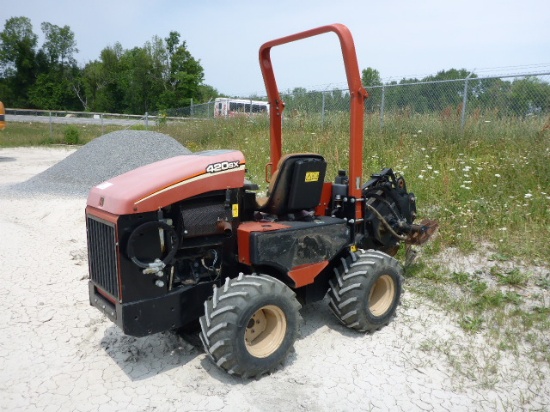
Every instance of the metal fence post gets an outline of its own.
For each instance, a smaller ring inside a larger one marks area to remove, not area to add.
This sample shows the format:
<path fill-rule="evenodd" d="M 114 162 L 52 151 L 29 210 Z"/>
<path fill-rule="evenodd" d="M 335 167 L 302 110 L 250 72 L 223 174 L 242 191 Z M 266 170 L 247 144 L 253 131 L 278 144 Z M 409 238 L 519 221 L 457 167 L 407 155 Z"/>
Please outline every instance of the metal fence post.
<path fill-rule="evenodd" d="M 50 132 L 50 139 L 53 139 L 53 129 L 52 114 L 50 110 L 49 114 L 49 118 Z"/>
<path fill-rule="evenodd" d="M 380 110 L 380 128 L 383 128 L 384 126 L 384 115 L 385 97 L 385 85 L 382 85 L 382 92 Z"/>
<path fill-rule="evenodd" d="M 148 129 L 148 112 L 146 112 L 145 115 L 145 127 L 147 131 Z"/>
<path fill-rule="evenodd" d="M 470 73 L 464 80 L 464 89 L 463 100 L 461 118 L 461 128 L 462 132 L 464 130 L 465 122 L 465 115 L 467 103 L 468 85 L 468 81 L 470 77 L 475 73 L 471 72 Z"/>
<path fill-rule="evenodd" d="M 324 127 L 325 111 L 325 91 L 323 91 L 322 94 L 322 115 L 321 119 L 322 121 L 322 125 L 320 126 Z"/>

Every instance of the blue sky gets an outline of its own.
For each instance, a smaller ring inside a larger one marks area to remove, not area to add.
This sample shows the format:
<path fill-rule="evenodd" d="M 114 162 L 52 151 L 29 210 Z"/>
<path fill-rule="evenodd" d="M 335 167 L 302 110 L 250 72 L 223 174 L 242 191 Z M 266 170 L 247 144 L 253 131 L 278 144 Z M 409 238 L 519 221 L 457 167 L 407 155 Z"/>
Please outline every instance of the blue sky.
<path fill-rule="evenodd" d="M 426 76 L 451 68 L 473 70 L 480 76 L 523 72 L 550 71 L 550 1 L 546 0 L 477 0 L 452 1 L 438 0 L 416 1 L 395 0 L 377 1 L 342 0 L 268 1 L 244 1 L 198 0 L 192 1 L 96 0 L 92 2 L 20 0 L 5 2 L 0 8 L 0 22 L 2 30 L 7 18 L 21 16 L 29 17 L 42 45 L 40 24 L 45 21 L 61 26 L 68 25 L 75 34 L 79 53 L 75 56 L 80 64 L 97 59 L 102 49 L 119 41 L 125 49 L 141 46 L 155 35 L 165 38 L 170 31 L 178 31 L 194 57 L 200 60 L 205 72 L 205 82 L 223 93 L 240 96 L 261 95 L 265 93 L 258 62 L 258 48 L 266 41 L 326 24 L 342 23 L 348 26 L 354 36 L 360 68 L 372 67 L 378 70 L 384 80 Z M 276 76 L 281 90 L 303 87 L 320 90 L 345 87 L 345 77 L 337 37 L 331 33 L 316 38 L 275 48 L 272 52 Z"/>

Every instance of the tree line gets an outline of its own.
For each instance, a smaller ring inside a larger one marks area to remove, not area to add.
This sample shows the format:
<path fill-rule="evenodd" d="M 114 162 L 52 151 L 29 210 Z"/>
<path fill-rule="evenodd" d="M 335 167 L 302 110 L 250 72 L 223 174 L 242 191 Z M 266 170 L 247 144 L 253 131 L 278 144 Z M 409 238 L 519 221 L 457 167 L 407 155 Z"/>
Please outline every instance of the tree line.
<path fill-rule="evenodd" d="M 201 103 L 219 95 L 217 90 L 204 83 L 204 70 L 200 63 L 191 53 L 178 32 L 172 30 L 166 39 L 155 36 L 142 47 L 124 49 L 120 43 L 105 47 L 101 52 L 99 58 L 79 67 L 74 56 L 78 51 L 74 34 L 68 25 L 62 27 L 46 22 L 40 24 L 45 40 L 38 48 L 38 36 L 34 33 L 30 19 L 23 17 L 12 17 L 6 21 L 0 36 L 0 98 L 7 107 L 30 108 L 49 110 L 65 110 L 138 114 L 178 107 L 189 106 L 191 102 Z"/>
<path fill-rule="evenodd" d="M 491 112 L 500 116 L 526 116 L 550 113 L 550 84 L 534 76 L 518 78 L 508 80 L 500 78 L 481 78 L 465 69 L 453 69 L 441 71 L 436 74 L 420 78 L 404 78 L 399 81 L 383 82 L 378 71 L 370 67 L 362 71 L 362 81 L 370 95 L 365 104 L 367 113 L 378 113 L 383 108 L 386 113 L 406 112 L 423 114 L 436 112 L 447 116 L 460 114 L 466 90 L 467 110 L 476 110 L 487 113 Z M 346 90 L 309 91 L 304 88 L 298 87 L 284 95 L 287 110 L 302 113 L 336 112 L 349 110 L 349 94 Z M 468 77 L 466 88 L 464 83 Z"/>
<path fill-rule="evenodd" d="M 413 78 L 405 78 L 398 82 L 394 81 L 384 84 L 381 80 L 378 71 L 368 68 L 362 72 L 363 82 L 369 89 L 370 97 L 367 101 L 367 108 L 371 111 L 375 111 L 383 104 L 385 110 L 392 111 L 407 109 L 415 113 L 427 113 L 449 111 L 460 112 L 466 92 L 467 106 L 469 110 L 489 111 L 501 115 L 527 116 L 550 113 L 550 84 L 535 76 L 508 79 L 504 78 L 481 78 L 465 69 L 453 69 L 441 71 L 434 75 L 427 76 L 421 79 Z"/>
<path fill-rule="evenodd" d="M 202 103 L 218 96 L 218 91 L 204 82 L 204 71 L 199 60 L 193 57 L 179 33 L 172 30 L 165 39 L 155 36 L 142 47 L 124 49 L 120 43 L 105 47 L 98 58 L 79 67 L 74 57 L 78 50 L 74 34 L 69 26 L 60 27 L 47 22 L 41 24 L 45 42 L 38 48 L 38 36 L 34 33 L 30 19 L 23 17 L 12 17 L 6 21 L 0 36 L 0 98 L 7 107 L 139 114 L 189 106 L 191 102 Z M 468 78 L 467 99 L 469 109 L 491 110 L 502 114 L 523 116 L 550 112 L 550 85 L 536 77 L 507 80 L 498 78 L 482 79 L 464 69 L 449 69 L 421 79 L 408 78 L 383 84 L 379 71 L 370 67 L 362 71 L 362 80 L 370 95 L 365 107 L 368 112 L 408 110 L 417 113 L 439 112 L 460 107 L 464 97 L 464 82 L 455 80 Z M 313 111 L 342 111 L 349 107 L 349 95 L 346 91 L 336 90 L 322 92 L 296 88 L 284 98 L 288 109 L 298 112 Z"/>

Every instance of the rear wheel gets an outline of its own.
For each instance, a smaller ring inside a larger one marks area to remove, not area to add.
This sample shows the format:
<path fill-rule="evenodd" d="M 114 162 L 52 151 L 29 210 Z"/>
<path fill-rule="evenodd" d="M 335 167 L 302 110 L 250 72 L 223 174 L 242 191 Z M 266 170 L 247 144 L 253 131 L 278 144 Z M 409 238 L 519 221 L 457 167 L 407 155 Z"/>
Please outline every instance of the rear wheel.
<path fill-rule="evenodd" d="M 395 314 L 396 309 L 399 303 L 402 291 L 402 268 L 399 262 L 392 257 L 379 251 L 370 250 L 351 253 L 346 259 L 342 258 L 341 263 L 334 271 L 334 276 L 331 280 L 329 293 L 331 310 L 342 323 L 350 328 L 363 332 L 374 331 L 388 324 Z"/>
<path fill-rule="evenodd" d="M 293 291 L 277 279 L 263 275 L 241 275 L 233 280 L 228 278 L 222 287 L 214 289 L 213 297 L 205 302 L 205 315 L 200 318 L 201 330 L 200 338 L 209 357 L 221 368 L 232 374 L 245 377 L 254 377 L 273 371 L 288 355 L 299 333 L 300 316 L 299 312 L 300 306 Z"/>

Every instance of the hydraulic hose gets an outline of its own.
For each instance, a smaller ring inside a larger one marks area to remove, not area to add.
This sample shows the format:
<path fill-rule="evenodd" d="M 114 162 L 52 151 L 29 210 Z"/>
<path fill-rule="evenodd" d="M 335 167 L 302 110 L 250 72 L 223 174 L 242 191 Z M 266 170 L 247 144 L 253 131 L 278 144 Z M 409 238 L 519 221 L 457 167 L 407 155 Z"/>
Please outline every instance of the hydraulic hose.
<path fill-rule="evenodd" d="M 127 255 L 130 260 L 139 267 L 144 269 L 158 266 L 158 264 L 154 262 L 147 263 L 141 261 L 136 257 L 135 250 L 135 245 L 137 240 L 142 233 L 152 229 L 159 229 L 163 230 L 168 234 L 170 241 L 170 248 L 163 260 L 159 258 L 164 266 L 168 263 L 172 261 L 179 247 L 179 239 L 176 230 L 171 226 L 164 222 L 158 221 L 151 221 L 144 223 L 133 230 L 128 239 L 127 248 Z"/>

